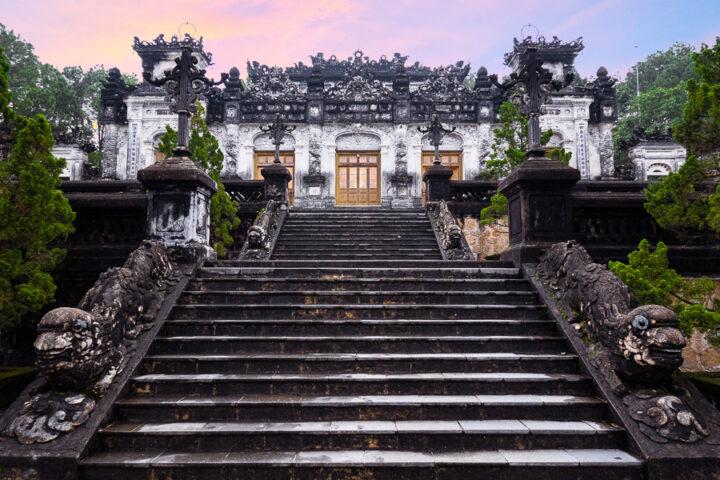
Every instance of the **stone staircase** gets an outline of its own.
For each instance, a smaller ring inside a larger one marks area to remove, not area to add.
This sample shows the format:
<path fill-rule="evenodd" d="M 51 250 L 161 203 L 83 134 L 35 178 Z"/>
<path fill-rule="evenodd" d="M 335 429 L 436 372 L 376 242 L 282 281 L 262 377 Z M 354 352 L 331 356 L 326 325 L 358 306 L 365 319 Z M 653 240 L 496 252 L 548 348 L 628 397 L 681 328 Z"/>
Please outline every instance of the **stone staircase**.
<path fill-rule="evenodd" d="M 502 262 L 442 262 L 430 226 L 421 211 L 400 211 L 394 224 L 395 211 L 345 209 L 329 212 L 291 211 L 271 261 L 227 261 L 205 266 L 189 284 L 131 384 L 129 396 L 117 403 L 113 420 L 99 432 L 93 452 L 82 462 L 82 475 L 89 479 L 231 479 L 424 479 L 643 478 L 643 464 L 625 451 L 625 431 L 610 422 L 607 404 L 598 397 L 590 378 L 579 371 L 579 362 L 518 270 Z"/>
<path fill-rule="evenodd" d="M 392 210 L 379 208 L 336 208 L 324 211 L 295 209 L 288 217 L 279 236 L 273 255 L 273 259 L 315 259 L 330 260 L 339 259 L 362 260 L 379 260 L 442 259 L 433 231 L 423 209 Z"/>

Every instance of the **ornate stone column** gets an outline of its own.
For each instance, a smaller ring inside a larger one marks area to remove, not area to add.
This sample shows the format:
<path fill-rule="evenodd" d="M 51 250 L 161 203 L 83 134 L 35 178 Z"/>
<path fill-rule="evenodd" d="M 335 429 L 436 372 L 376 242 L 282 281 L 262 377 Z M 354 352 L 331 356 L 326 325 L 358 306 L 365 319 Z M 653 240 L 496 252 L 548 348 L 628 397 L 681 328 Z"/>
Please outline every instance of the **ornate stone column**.
<path fill-rule="evenodd" d="M 188 157 L 174 156 L 139 171 L 138 179 L 149 192 L 148 204 L 147 229 L 150 239 L 164 242 L 171 250 L 180 254 L 184 261 L 198 262 L 208 258 L 215 258 L 215 252 L 209 244 L 210 239 L 209 210 L 211 196 L 217 191 L 217 184 Z"/>

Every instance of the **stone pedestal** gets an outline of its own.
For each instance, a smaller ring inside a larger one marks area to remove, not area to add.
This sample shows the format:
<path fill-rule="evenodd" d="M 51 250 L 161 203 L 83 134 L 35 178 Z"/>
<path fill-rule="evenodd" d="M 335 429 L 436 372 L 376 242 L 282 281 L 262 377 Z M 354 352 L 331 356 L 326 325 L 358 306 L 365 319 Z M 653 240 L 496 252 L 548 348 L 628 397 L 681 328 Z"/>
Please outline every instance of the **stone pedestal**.
<path fill-rule="evenodd" d="M 528 262 L 537 262 L 538 258 L 549 245 L 572 238 L 572 204 L 569 191 L 580 179 L 580 172 L 555 160 L 544 157 L 542 152 L 531 152 L 528 159 L 499 183 L 499 191 L 508 198 L 510 248 L 500 257 L 504 260 L 511 260 L 517 265 Z"/>
<path fill-rule="evenodd" d="M 427 169 L 423 176 L 423 181 L 426 187 L 426 201 L 433 201 L 448 200 L 450 197 L 450 179 L 452 176 L 452 170 L 449 168 L 442 165 L 436 165 L 434 164 Z"/>
<path fill-rule="evenodd" d="M 264 192 L 265 200 L 273 200 L 286 203 L 288 202 L 288 185 L 292 177 L 292 176 L 287 168 L 281 164 L 276 164 L 274 163 L 269 166 L 262 169 L 261 173 L 264 179 Z"/>
<path fill-rule="evenodd" d="M 302 206 L 308 208 L 324 208 L 323 198 L 325 190 L 326 178 L 323 174 L 308 174 L 302 177 L 304 186 L 305 187 L 306 197 Z"/>
<path fill-rule="evenodd" d="M 217 185 L 206 173 L 185 156 L 174 156 L 138 171 L 138 179 L 149 192 L 148 205 L 148 234 L 150 239 L 164 242 L 173 251 L 180 255 L 183 261 L 196 262 L 215 257 L 215 253 L 210 244 L 210 221 L 209 216 L 210 198 L 217 190 Z"/>

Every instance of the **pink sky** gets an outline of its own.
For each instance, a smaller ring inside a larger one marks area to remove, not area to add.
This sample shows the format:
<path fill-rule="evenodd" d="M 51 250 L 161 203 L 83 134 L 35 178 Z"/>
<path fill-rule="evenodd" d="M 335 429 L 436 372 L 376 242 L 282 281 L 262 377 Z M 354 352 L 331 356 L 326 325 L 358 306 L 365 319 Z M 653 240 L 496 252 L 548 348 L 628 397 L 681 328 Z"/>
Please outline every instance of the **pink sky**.
<path fill-rule="evenodd" d="M 206 50 L 213 52 L 215 64 L 209 73 L 216 76 L 235 65 L 244 72 L 247 59 L 273 65 L 289 66 L 298 61 L 309 62 L 309 55 L 321 51 L 344 58 L 359 48 L 372 58 L 399 52 L 410 56 L 409 63 L 416 61 L 432 66 L 463 60 L 471 62 L 474 71 L 483 64 L 492 72 L 503 74 L 508 72 L 502 64 L 502 54 L 510 49 L 524 24 L 533 23 L 543 35 L 569 40 L 584 36 L 586 49 L 577 60 L 578 71 L 585 76 L 591 75 L 603 64 L 613 75 L 624 74 L 628 67 L 648 54 L 668 47 L 677 40 L 695 45 L 712 41 L 720 32 L 720 10 L 715 0 L 678 1 L 642 0 L 587 0 L 577 2 L 538 0 L 326 0 L 322 1 L 272 0 L 173 0 L 119 1 L 97 0 L 60 1 L 44 0 L 0 0 L 0 21 L 35 46 L 40 59 L 61 68 L 67 65 L 118 67 L 124 72 L 140 73 L 140 61 L 131 48 L 133 35 L 149 41 L 161 33 L 172 35 L 183 22 L 191 21 L 205 40 Z"/>

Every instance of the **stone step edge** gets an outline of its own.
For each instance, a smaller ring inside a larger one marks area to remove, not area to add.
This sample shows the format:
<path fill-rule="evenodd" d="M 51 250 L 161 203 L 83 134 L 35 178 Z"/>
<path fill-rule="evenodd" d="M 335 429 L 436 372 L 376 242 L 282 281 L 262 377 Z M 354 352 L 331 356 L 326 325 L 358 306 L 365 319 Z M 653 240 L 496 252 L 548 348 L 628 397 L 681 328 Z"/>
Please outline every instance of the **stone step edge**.
<path fill-rule="evenodd" d="M 246 354 L 197 354 L 190 357 L 186 354 L 160 354 L 146 355 L 143 360 L 152 361 L 185 361 L 189 362 L 204 361 L 262 360 L 328 361 L 348 362 L 363 361 L 400 361 L 423 360 L 464 360 L 468 361 L 509 360 L 523 362 L 545 360 L 575 360 L 579 357 L 574 354 L 524 354 L 499 352 L 495 353 L 365 353 L 356 353 L 312 353 L 290 354 L 279 353 L 257 354 L 250 353 Z"/>
<path fill-rule="evenodd" d="M 294 466 L 299 468 L 316 467 L 346 468 L 351 467 L 427 467 L 476 466 L 498 466 L 521 467 L 534 466 L 549 467 L 623 467 L 642 468 L 644 462 L 621 449 L 546 449 L 542 450 L 496 450 L 448 452 L 431 452 L 384 450 L 351 450 L 268 452 L 212 452 L 190 453 L 156 452 L 107 452 L 90 456 L 81 461 L 82 466 L 137 468 L 168 467 L 206 467 L 216 464 L 225 467 L 254 465 L 283 467 Z"/>
<path fill-rule="evenodd" d="M 464 296 L 468 295 L 485 296 L 495 295 L 500 296 L 536 296 L 534 292 L 526 290 L 431 290 L 424 291 L 414 290 L 411 291 L 405 290 L 386 291 L 382 290 L 345 290 L 341 291 L 319 290 L 304 290 L 299 290 L 187 290 L 183 291 L 183 295 L 206 295 L 251 296 L 256 296 L 260 294 L 277 295 L 330 295 L 353 296 L 396 295 L 403 295 L 407 296 L 416 295 L 460 295 Z"/>
<path fill-rule="evenodd" d="M 591 380 L 589 376 L 581 374 L 553 373 L 512 373 L 508 372 L 476 373 L 433 373 L 387 374 L 350 373 L 338 374 L 281 374 L 277 373 L 261 374 L 236 374 L 214 373 L 186 374 L 145 374 L 133 377 L 134 382 L 155 382 L 204 383 L 231 382 L 300 382 L 345 382 L 412 381 L 416 382 L 429 381 L 441 381 L 452 382 L 459 381 L 509 383 L 522 382 L 549 382 L 553 381 L 572 382 L 586 382 Z"/>
<path fill-rule="evenodd" d="M 331 435 L 354 434 L 378 434 L 382 435 L 395 434 L 462 434 L 466 435 L 491 434 L 536 435 L 561 435 L 565 434 L 584 435 L 595 435 L 622 432 L 622 428 L 603 422 L 593 422 L 581 420 L 561 421 L 503 419 L 499 420 L 391 420 L 279 422 L 264 421 L 260 422 L 164 422 L 160 423 L 146 422 L 125 422 L 112 424 L 100 429 L 100 433 L 188 436 L 202 435 L 261 434 L 270 433 Z"/>
<path fill-rule="evenodd" d="M 294 319 L 290 318 L 284 319 L 270 319 L 259 321 L 255 319 L 238 319 L 204 318 L 202 319 L 171 319 L 164 323 L 172 325 L 191 325 L 198 324 L 202 325 L 225 324 L 249 324 L 261 326 L 265 325 L 282 324 L 327 325 L 415 325 L 445 325 L 449 326 L 456 325 L 513 325 L 522 326 L 528 324 L 555 325 L 555 321 L 551 319 L 487 319 L 483 318 L 473 319 Z"/>
<path fill-rule="evenodd" d="M 354 408 L 360 406 L 424 406 L 437 405 L 534 407 L 551 406 L 606 405 L 605 401 L 598 397 L 576 395 L 524 394 L 511 394 L 441 395 L 339 395 L 329 396 L 244 394 L 237 396 L 220 395 L 211 396 L 162 395 L 149 397 L 131 397 L 117 401 L 117 405 L 130 406 L 151 406 L 195 407 L 204 408 L 211 407 L 266 406 L 278 406 L 345 407 Z"/>
<path fill-rule="evenodd" d="M 435 336 L 365 335 L 361 336 L 355 335 L 339 335 L 307 336 L 295 335 L 287 336 L 265 335 L 176 335 L 172 336 L 157 336 L 155 341 L 172 342 L 203 342 L 214 341 L 218 342 L 239 341 L 302 342 L 352 341 L 357 342 L 401 341 L 454 342 L 475 341 L 480 342 L 531 341 L 553 341 L 566 340 L 561 336 L 537 335 L 491 335 L 485 336 L 469 335 Z"/>
<path fill-rule="evenodd" d="M 389 305 L 375 304 L 288 304 L 281 305 L 263 304 L 187 304 L 177 303 L 174 308 L 197 309 L 215 309 L 219 308 L 254 309 L 298 309 L 305 310 L 310 309 L 314 310 L 319 309 L 385 309 L 393 310 L 400 309 L 420 310 L 437 309 L 471 310 L 476 309 L 485 310 L 489 309 L 506 310 L 516 310 L 520 309 L 537 310 L 546 309 L 546 306 L 542 304 L 524 304 L 520 305 L 502 304 L 393 304 Z M 451 315 L 450 311 L 447 315 Z"/>

